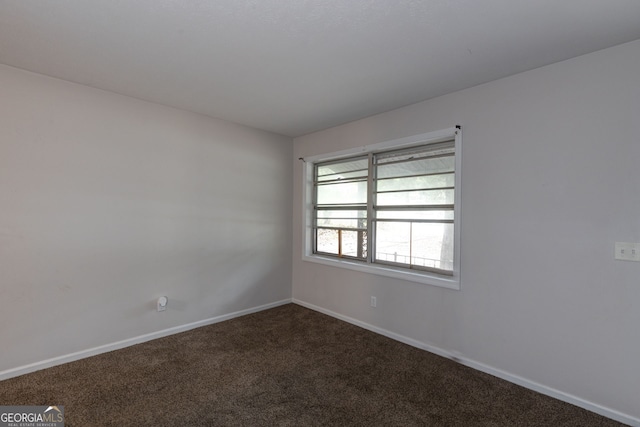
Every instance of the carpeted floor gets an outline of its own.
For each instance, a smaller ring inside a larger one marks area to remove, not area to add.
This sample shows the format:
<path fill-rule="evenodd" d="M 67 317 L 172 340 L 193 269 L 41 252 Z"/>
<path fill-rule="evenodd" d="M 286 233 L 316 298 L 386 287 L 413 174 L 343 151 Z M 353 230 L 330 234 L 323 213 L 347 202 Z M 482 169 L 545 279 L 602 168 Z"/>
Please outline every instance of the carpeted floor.
<path fill-rule="evenodd" d="M 622 426 L 617 422 L 463 366 L 451 361 L 296 305 L 291 304 L 0 382 L 0 405 L 64 405 L 66 427 L 115 426 L 516 426 Z"/>

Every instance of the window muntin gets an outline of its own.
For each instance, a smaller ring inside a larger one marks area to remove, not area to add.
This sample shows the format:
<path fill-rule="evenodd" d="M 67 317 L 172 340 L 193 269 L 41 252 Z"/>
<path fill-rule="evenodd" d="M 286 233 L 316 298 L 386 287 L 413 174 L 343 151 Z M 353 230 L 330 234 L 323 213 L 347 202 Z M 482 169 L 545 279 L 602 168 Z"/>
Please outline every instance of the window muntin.
<path fill-rule="evenodd" d="M 453 275 L 455 251 L 454 242 L 455 223 L 456 173 L 455 138 L 397 150 L 373 152 L 368 155 L 314 164 L 313 253 L 352 259 L 369 264 L 377 264 L 415 270 L 424 270 L 447 276 Z"/>

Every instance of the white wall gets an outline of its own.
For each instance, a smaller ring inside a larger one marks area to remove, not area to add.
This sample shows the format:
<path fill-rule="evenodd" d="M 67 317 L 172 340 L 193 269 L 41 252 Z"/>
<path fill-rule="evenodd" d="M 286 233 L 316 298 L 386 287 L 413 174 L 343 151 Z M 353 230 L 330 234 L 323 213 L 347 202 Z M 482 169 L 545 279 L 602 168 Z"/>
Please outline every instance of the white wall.
<path fill-rule="evenodd" d="M 214 119 L 6 67 L 0 65 L 0 344 L 0 373 L 33 363 L 202 320 L 283 300 L 291 297 L 291 139 Z M 155 312 L 155 299 L 162 294 L 170 298 L 167 312 Z"/>
<path fill-rule="evenodd" d="M 640 424 L 640 263 L 613 261 L 614 241 L 640 242 L 640 41 L 636 41 L 337 127 L 294 139 L 294 216 L 293 295 L 296 300 L 441 350 L 502 375 L 565 397 L 606 414 Z M 302 170 L 300 158 L 451 127 L 458 124 L 463 126 L 461 291 L 454 291 L 301 261 Z M 378 308 L 369 307 L 369 295 L 376 295 Z"/>

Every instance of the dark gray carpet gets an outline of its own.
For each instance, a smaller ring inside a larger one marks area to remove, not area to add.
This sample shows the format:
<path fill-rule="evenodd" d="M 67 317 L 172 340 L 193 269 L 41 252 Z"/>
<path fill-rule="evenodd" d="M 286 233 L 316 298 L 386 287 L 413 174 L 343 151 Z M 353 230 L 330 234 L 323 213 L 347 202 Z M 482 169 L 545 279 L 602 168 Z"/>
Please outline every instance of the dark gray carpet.
<path fill-rule="evenodd" d="M 280 307 L 0 382 L 0 405 L 64 405 L 67 427 L 98 426 L 313 426 L 324 425 L 347 426 L 621 426 L 617 422 L 463 366 L 451 361 L 296 305 L 291 304 Z"/>

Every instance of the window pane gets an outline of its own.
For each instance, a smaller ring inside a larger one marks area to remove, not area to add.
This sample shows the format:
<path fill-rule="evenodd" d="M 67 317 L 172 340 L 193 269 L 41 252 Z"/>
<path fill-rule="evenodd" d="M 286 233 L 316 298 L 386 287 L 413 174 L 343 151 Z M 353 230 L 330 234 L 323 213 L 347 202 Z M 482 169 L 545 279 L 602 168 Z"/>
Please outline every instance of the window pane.
<path fill-rule="evenodd" d="M 335 218 L 339 217 L 353 219 L 359 218 L 360 219 L 366 219 L 366 210 L 362 209 L 362 210 L 353 209 L 353 210 L 322 209 L 317 211 L 317 218 Z"/>
<path fill-rule="evenodd" d="M 343 161 L 329 164 L 319 165 L 317 168 L 317 181 L 338 179 L 342 176 L 343 178 L 357 176 L 367 176 L 368 159 L 366 158 L 353 159 L 355 160 Z"/>
<path fill-rule="evenodd" d="M 355 231 L 324 229 L 316 229 L 316 236 L 317 252 L 321 252 L 335 255 L 360 258 L 365 259 L 367 255 L 367 235 L 366 231 Z"/>
<path fill-rule="evenodd" d="M 317 186 L 317 203 L 320 205 L 335 204 L 366 204 L 367 198 L 367 181 L 361 182 L 352 182 L 321 185 Z"/>
<path fill-rule="evenodd" d="M 440 173 L 453 172 L 455 169 L 455 160 L 453 156 L 449 156 L 445 157 L 428 158 L 399 163 L 386 164 L 377 166 L 377 178 L 389 178 L 423 174 L 428 173 Z"/>
<path fill-rule="evenodd" d="M 322 229 L 316 229 L 316 241 L 317 251 L 320 252 L 328 253 L 337 255 L 339 250 L 338 241 L 338 230 Z"/>
<path fill-rule="evenodd" d="M 390 191 L 414 189 L 425 189 L 443 187 L 453 187 L 455 184 L 455 177 L 453 173 L 446 174 L 443 174 L 424 176 L 397 178 L 377 180 L 377 191 Z"/>
<path fill-rule="evenodd" d="M 405 211 L 381 210 L 377 212 L 377 218 L 382 219 L 406 219 L 429 220 L 454 220 L 454 210 L 435 210 L 413 211 Z"/>
<path fill-rule="evenodd" d="M 444 142 L 428 144 L 426 145 L 376 154 L 376 162 L 380 164 L 385 163 L 403 161 L 422 158 L 449 155 L 453 155 L 455 152 L 455 140 L 450 140 Z"/>
<path fill-rule="evenodd" d="M 318 218 L 317 223 L 318 227 L 347 228 L 356 229 L 361 229 L 366 228 L 366 220 L 351 219 L 339 218 Z"/>
<path fill-rule="evenodd" d="M 378 222 L 376 228 L 377 235 L 376 250 L 376 260 L 429 268 L 435 268 L 449 271 L 453 269 L 453 224 L 433 224 L 398 222 Z"/>
<path fill-rule="evenodd" d="M 434 268 L 445 270 L 453 270 L 453 224 L 436 224 L 414 223 L 412 226 L 412 264 L 423 267 Z"/>
<path fill-rule="evenodd" d="M 341 250 L 343 256 L 358 257 L 358 248 L 363 246 L 358 244 L 358 231 L 344 231 L 343 229 L 342 234 L 342 252 Z"/>
<path fill-rule="evenodd" d="M 376 229 L 376 236 L 375 255 L 378 260 L 408 264 L 410 255 L 410 236 L 411 224 L 405 222 L 401 223 L 391 222 L 377 222 Z"/>
<path fill-rule="evenodd" d="M 332 181 L 337 180 L 351 180 L 361 178 L 366 180 L 367 174 L 367 170 L 362 171 L 357 171 L 326 175 L 318 178 L 318 182 Z"/>
<path fill-rule="evenodd" d="M 448 190 L 434 190 L 412 191 L 403 192 L 381 193 L 377 193 L 377 204 L 381 206 L 415 205 L 429 205 L 454 204 L 454 192 L 453 188 Z"/>
<path fill-rule="evenodd" d="M 317 217 L 317 226 L 322 227 L 347 228 L 358 228 L 363 229 L 367 227 L 366 214 L 366 210 L 319 210 Z"/>

